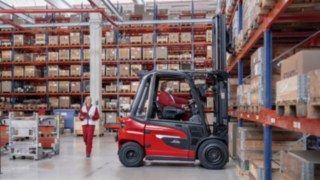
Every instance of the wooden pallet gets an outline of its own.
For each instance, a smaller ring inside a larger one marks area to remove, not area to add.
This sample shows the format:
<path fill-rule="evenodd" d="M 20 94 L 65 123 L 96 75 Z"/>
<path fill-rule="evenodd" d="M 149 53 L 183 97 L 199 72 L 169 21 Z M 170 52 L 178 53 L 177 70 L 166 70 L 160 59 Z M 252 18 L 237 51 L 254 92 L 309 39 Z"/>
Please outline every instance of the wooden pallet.
<path fill-rule="evenodd" d="M 289 101 L 283 101 L 281 102 L 276 102 L 276 114 L 279 116 L 287 116 L 302 117 L 306 117 L 307 115 L 307 105 L 305 102 Z"/>
<path fill-rule="evenodd" d="M 319 119 L 320 117 L 320 98 L 313 98 L 312 100 L 311 98 L 307 104 L 307 118 L 314 119 Z"/>
<path fill-rule="evenodd" d="M 257 105 L 259 104 L 255 105 L 250 105 L 248 108 L 248 112 L 253 113 L 259 113 L 263 108 L 264 110 L 264 106 L 262 105 Z"/>
<path fill-rule="evenodd" d="M 248 112 L 249 108 L 249 106 L 247 105 L 240 105 L 242 106 L 238 106 L 238 109 L 243 112 Z"/>
<path fill-rule="evenodd" d="M 249 175 L 249 171 L 248 170 L 244 170 L 238 165 L 237 164 L 236 168 L 239 175 L 243 177 L 244 176 L 248 176 Z"/>

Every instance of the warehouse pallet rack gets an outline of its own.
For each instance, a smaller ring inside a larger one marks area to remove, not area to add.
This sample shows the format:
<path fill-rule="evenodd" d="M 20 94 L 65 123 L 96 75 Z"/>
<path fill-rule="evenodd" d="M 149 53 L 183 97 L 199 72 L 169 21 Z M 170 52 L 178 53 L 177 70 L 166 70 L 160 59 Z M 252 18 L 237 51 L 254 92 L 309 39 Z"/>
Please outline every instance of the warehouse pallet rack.
<path fill-rule="evenodd" d="M 297 25 L 303 26 L 303 23 L 313 23 L 313 25 L 319 24 L 320 13 L 306 13 L 297 12 L 294 14 L 286 13 L 286 10 L 291 6 L 299 6 L 298 2 L 291 0 L 278 0 L 270 12 L 263 17 L 257 29 L 253 31 L 247 43 L 245 43 L 239 53 L 235 54 L 231 60 L 227 70 L 232 75 L 238 74 L 238 83 L 239 85 L 243 84 L 244 75 L 249 73 L 244 71 L 244 69 L 248 69 L 248 58 L 256 48 L 263 45 L 265 50 L 266 71 L 264 75 L 266 80 L 262 83 L 265 90 L 264 99 L 264 109 L 257 113 L 253 113 L 243 112 L 239 110 L 229 110 L 229 115 L 238 119 L 238 126 L 243 127 L 243 121 L 247 120 L 259 123 L 264 125 L 264 179 L 269 180 L 272 178 L 272 170 L 271 166 L 272 162 L 272 127 L 278 127 L 289 130 L 300 132 L 311 135 L 320 136 L 320 119 L 315 119 L 299 118 L 287 116 L 278 117 L 273 109 L 272 111 L 272 64 L 274 59 L 272 59 L 272 47 L 286 46 L 288 49 L 298 43 L 307 47 L 311 47 L 319 42 L 320 38 L 320 34 L 317 29 L 318 26 L 305 26 L 304 30 L 298 32 L 294 31 L 286 32 L 273 32 L 274 27 L 285 22 L 291 22 Z M 239 20 L 239 33 L 242 28 L 243 14 L 242 0 L 237 0 L 231 13 L 231 17 L 228 22 L 228 25 L 232 25 L 232 18 L 234 17 L 237 9 Z M 306 41 L 300 42 L 306 37 Z M 313 37 L 308 38 L 311 34 Z M 285 51 L 281 56 L 285 55 Z M 238 64 L 238 68 L 234 67 Z"/>

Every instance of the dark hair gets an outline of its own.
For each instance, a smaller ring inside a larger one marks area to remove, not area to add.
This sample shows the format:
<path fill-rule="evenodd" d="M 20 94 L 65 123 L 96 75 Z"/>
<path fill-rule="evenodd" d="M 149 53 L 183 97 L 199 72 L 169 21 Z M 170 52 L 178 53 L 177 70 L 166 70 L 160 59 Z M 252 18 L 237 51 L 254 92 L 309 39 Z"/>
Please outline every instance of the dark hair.
<path fill-rule="evenodd" d="M 167 87 L 167 82 L 165 81 L 161 83 L 160 88 L 161 91 L 165 91 L 166 85 Z"/>

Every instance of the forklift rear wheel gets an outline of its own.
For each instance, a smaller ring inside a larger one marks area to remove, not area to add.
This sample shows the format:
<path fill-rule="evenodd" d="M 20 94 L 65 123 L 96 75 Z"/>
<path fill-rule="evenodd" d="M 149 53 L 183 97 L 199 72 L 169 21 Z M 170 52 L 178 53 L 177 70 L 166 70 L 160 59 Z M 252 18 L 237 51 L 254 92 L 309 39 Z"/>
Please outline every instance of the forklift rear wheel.
<path fill-rule="evenodd" d="M 144 154 L 144 152 L 142 148 L 139 144 L 133 142 L 130 142 L 123 144 L 119 152 L 119 158 L 122 164 L 127 167 L 137 167 L 142 166 L 143 162 Z"/>
<path fill-rule="evenodd" d="M 204 168 L 211 169 L 222 169 L 228 161 L 228 149 L 226 145 L 222 142 L 219 140 L 213 139 L 205 141 L 201 144 L 198 153 L 198 157 L 200 161 L 200 163 Z"/>

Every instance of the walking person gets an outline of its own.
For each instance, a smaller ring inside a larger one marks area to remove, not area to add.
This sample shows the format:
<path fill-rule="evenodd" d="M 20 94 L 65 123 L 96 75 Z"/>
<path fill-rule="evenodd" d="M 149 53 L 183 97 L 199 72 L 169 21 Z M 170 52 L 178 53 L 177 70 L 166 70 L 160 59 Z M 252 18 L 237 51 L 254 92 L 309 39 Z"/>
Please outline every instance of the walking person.
<path fill-rule="evenodd" d="M 87 96 L 85 99 L 84 105 L 82 107 L 80 111 L 79 118 L 82 122 L 83 135 L 83 139 L 85 143 L 86 147 L 86 157 L 90 159 L 92 148 L 94 131 L 95 129 L 95 121 L 99 119 L 99 115 L 98 108 L 92 104 L 92 100 L 90 96 Z"/>

